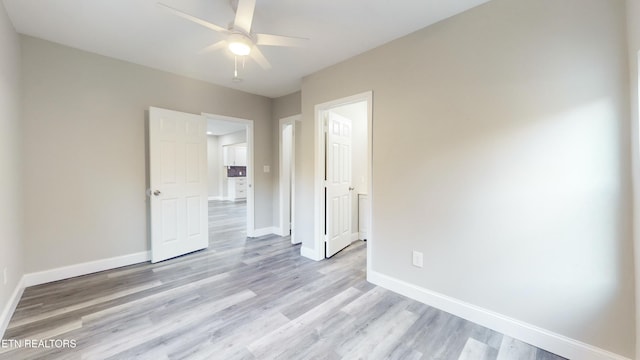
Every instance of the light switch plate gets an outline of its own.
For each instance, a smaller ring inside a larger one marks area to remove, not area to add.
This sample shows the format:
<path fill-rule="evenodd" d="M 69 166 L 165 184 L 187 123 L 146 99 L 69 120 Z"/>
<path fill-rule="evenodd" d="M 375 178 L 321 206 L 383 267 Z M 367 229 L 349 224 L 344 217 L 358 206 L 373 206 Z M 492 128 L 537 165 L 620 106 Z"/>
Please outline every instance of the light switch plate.
<path fill-rule="evenodd" d="M 264 167 L 263 168 L 265 173 L 269 173 L 270 171 L 270 166 L 268 165 L 264 165 Z"/>
<path fill-rule="evenodd" d="M 423 266 L 423 253 L 417 251 L 413 251 L 413 265 L 417 267 L 422 268 Z"/>

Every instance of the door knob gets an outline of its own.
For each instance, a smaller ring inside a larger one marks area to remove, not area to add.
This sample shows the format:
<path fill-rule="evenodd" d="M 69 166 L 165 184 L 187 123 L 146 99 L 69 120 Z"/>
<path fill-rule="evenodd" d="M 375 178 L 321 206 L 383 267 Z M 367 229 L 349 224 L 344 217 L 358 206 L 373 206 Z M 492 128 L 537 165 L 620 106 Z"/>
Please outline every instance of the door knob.
<path fill-rule="evenodd" d="M 153 193 L 153 195 L 158 196 L 162 193 L 158 190 L 155 190 Z"/>
<path fill-rule="evenodd" d="M 353 187 L 349 187 L 349 191 L 352 191 L 356 189 Z"/>

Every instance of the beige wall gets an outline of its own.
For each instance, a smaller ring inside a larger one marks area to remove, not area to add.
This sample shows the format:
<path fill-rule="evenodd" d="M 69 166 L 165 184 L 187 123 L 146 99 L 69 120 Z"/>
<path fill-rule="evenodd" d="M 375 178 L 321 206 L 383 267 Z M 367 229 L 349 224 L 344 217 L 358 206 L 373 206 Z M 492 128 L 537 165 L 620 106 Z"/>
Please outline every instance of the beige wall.
<path fill-rule="evenodd" d="M 277 123 L 280 119 L 285 118 L 291 116 L 300 114 L 301 110 L 301 92 L 300 91 L 277 98 L 273 98 L 272 119 Z"/>
<path fill-rule="evenodd" d="M 145 161 L 145 119 L 149 105 L 198 114 L 202 112 L 255 120 L 255 156 L 257 165 L 271 163 L 271 99 L 245 93 L 85 52 L 27 36 L 22 36 L 25 150 L 24 159 L 25 185 L 25 230 L 26 272 L 32 272 L 134 253 L 148 250 L 145 184 L 146 180 Z M 256 212 L 255 223 L 257 228 L 271 226 L 272 182 L 270 174 L 255 173 Z"/>
<path fill-rule="evenodd" d="M 2 323 L 10 313 L 5 313 L 11 297 L 23 273 L 22 216 L 22 172 L 21 168 L 22 158 L 22 126 L 20 118 L 20 51 L 19 38 L 7 16 L 4 6 L 0 2 L 0 335 L 2 331 Z M 7 272 L 7 284 L 4 283 L 4 274 L 5 268 Z"/>
<path fill-rule="evenodd" d="M 373 179 L 372 263 L 373 271 L 631 358 L 635 342 L 631 204 L 628 81 L 624 2 L 617 0 L 496 0 L 304 78 L 302 87 L 303 147 L 297 161 L 297 238 L 313 249 L 313 108 L 317 104 L 373 89 Z M 411 266 L 411 250 L 424 252 L 423 269 Z"/>
<path fill-rule="evenodd" d="M 288 95 L 273 99 L 272 116 L 272 135 L 274 140 L 272 145 L 272 149 L 274 162 L 272 167 L 273 183 L 272 191 L 273 196 L 272 219 L 274 226 L 278 226 L 280 218 L 279 214 L 280 210 L 279 192 L 279 141 L 280 143 L 279 123 L 280 119 L 300 114 L 301 112 L 301 92 L 296 92 Z"/>
<path fill-rule="evenodd" d="M 631 119 L 631 130 L 632 146 L 631 150 L 634 188 L 634 236 L 636 269 L 635 273 L 636 297 L 636 352 L 640 355 L 638 348 L 640 345 L 640 227 L 638 217 L 640 213 L 640 142 L 638 137 L 640 129 L 640 118 L 638 115 L 639 98 L 638 93 L 639 86 L 638 81 L 638 65 L 640 61 L 640 18 L 640 0 L 627 0 L 628 56 L 629 54 Z"/>

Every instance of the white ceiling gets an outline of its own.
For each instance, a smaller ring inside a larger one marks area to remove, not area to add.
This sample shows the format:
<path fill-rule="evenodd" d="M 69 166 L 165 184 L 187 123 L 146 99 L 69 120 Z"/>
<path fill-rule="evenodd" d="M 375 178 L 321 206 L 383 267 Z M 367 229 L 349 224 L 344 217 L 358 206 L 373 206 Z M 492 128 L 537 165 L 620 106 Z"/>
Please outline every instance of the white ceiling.
<path fill-rule="evenodd" d="M 115 58 L 241 90 L 270 97 L 277 97 L 299 90 L 302 77 L 371 49 L 490 0 L 257 0 L 255 16 L 252 31 L 256 32 L 303 37 L 310 39 L 303 48 L 260 47 L 273 67 L 265 71 L 249 58 L 240 74 L 244 81 L 237 83 L 233 82 L 233 57 L 225 50 L 199 55 L 200 50 L 213 43 L 224 39 L 224 35 L 178 17 L 157 6 L 157 0 L 2 0 L 15 27 L 18 32 Z M 225 27 L 233 20 L 234 14 L 228 0 L 162 0 L 165 4 Z"/>
<path fill-rule="evenodd" d="M 211 118 L 207 118 L 207 135 L 213 135 L 218 136 L 225 135 L 243 130 L 246 130 L 246 125 L 240 123 L 229 121 L 215 119 Z"/>

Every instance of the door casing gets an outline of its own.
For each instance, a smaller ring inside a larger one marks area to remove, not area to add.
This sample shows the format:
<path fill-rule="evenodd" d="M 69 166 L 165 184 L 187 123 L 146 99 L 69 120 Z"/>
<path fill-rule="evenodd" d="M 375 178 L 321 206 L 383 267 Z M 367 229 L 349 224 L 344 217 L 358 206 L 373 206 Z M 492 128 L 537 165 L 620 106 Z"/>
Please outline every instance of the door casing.
<path fill-rule="evenodd" d="M 324 211 L 325 213 L 324 194 L 325 149 L 324 130 L 324 122 L 325 114 L 334 108 L 358 102 L 367 102 L 367 125 L 368 139 L 367 160 L 368 158 L 367 171 L 370 181 L 368 182 L 369 206 L 368 216 L 371 227 L 370 233 L 367 240 L 367 269 L 370 270 L 372 266 L 371 257 L 371 251 L 374 244 L 375 228 L 371 220 L 373 204 L 375 203 L 375 198 L 372 191 L 373 187 L 372 168 L 372 162 L 373 94 L 372 90 L 365 92 L 316 105 L 314 111 L 314 128 L 315 132 L 314 141 L 314 161 L 315 165 L 314 184 L 314 237 L 313 241 L 314 245 L 314 249 L 307 249 L 303 246 L 301 250 L 302 255 L 313 260 L 319 261 L 325 259 L 325 252 L 324 245 L 325 237 L 324 232 L 325 226 Z"/>
<path fill-rule="evenodd" d="M 296 124 L 301 121 L 301 114 L 288 117 L 279 120 L 279 210 L 279 236 L 286 236 L 291 235 L 291 244 L 297 244 L 301 242 L 295 236 L 295 154 L 296 142 L 295 138 L 296 128 Z M 287 185 L 284 161 L 285 163 L 283 137 L 284 130 L 286 126 L 291 126 L 292 133 L 290 161 L 290 168 L 291 178 L 289 184 Z M 289 213 L 290 220 L 290 227 L 286 225 L 286 221 L 287 213 Z M 285 192 L 289 191 L 288 187 L 290 187 L 290 198 L 288 202 Z M 289 201 L 292 206 L 287 210 Z"/>

